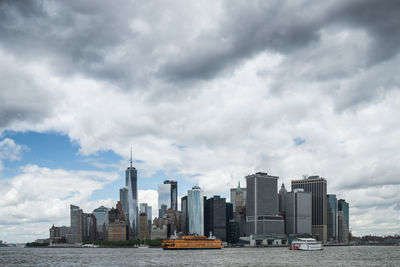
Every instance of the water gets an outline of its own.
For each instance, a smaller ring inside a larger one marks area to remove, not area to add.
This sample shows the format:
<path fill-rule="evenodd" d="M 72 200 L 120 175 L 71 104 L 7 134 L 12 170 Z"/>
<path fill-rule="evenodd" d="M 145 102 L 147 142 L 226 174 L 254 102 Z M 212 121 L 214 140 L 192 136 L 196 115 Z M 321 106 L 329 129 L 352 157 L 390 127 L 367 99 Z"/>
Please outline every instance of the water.
<path fill-rule="evenodd" d="M 363 246 L 354 247 L 325 247 L 323 251 L 291 251 L 286 248 L 227 248 L 220 250 L 165 251 L 161 249 L 141 248 L 0 248 L 0 266 L 147 266 L 151 265 L 162 266 L 176 265 L 181 266 L 283 266 L 291 265 L 300 266 L 400 266 L 400 246 Z"/>

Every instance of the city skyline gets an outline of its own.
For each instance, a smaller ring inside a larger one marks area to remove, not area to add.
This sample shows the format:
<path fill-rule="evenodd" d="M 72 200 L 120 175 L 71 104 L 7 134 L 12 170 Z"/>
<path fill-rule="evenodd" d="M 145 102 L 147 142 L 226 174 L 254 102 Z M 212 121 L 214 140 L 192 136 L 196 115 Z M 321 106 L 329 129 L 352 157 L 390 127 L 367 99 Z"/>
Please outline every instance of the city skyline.
<path fill-rule="evenodd" d="M 245 176 L 263 170 L 279 177 L 278 189 L 283 181 L 289 192 L 291 180 L 302 179 L 303 175 L 318 175 L 327 179 L 327 194 L 335 194 L 337 199 L 345 199 L 350 205 L 350 227 L 354 235 L 400 233 L 400 166 L 399 120 L 400 82 L 398 77 L 400 58 L 399 1 L 352 1 L 338 0 L 333 3 L 314 1 L 233 2 L 229 1 L 189 2 L 93 2 L 40 0 L 36 1 L 0 1 L 0 196 L 0 240 L 11 242 L 26 242 L 45 236 L 50 225 L 68 225 L 70 203 L 85 211 L 92 211 L 100 206 L 113 207 L 119 198 L 120 189 L 125 187 L 125 170 L 130 164 L 130 147 L 133 155 L 133 165 L 137 170 L 137 203 L 148 203 L 152 208 L 153 219 L 158 215 L 157 186 L 167 180 L 178 181 L 177 202 L 192 186 L 199 185 L 207 196 L 219 195 L 229 200 L 231 188 L 246 187 Z M 347 220 L 343 211 L 341 221 Z"/>

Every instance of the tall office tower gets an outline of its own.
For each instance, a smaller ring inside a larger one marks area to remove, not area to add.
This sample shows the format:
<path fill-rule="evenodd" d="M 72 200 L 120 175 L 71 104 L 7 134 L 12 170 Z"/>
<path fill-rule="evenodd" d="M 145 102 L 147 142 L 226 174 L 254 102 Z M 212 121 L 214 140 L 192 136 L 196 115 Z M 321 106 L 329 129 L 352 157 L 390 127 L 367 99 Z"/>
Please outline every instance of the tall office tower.
<path fill-rule="evenodd" d="M 82 242 L 83 230 L 83 211 L 79 207 L 74 205 L 70 205 L 70 225 L 71 223 L 70 230 L 70 234 L 68 237 L 68 242 L 71 243 L 80 243 Z"/>
<path fill-rule="evenodd" d="M 278 204 L 277 181 L 280 177 L 268 175 L 267 173 L 257 172 L 258 173 L 246 176 L 247 186 L 246 215 L 246 233 L 248 236 L 253 235 L 284 234 L 284 222 L 282 216 L 278 216 Z"/>
<path fill-rule="evenodd" d="M 103 206 L 100 206 L 100 207 L 96 209 L 93 211 L 93 215 L 96 217 L 96 221 L 97 225 L 96 224 L 98 235 L 98 239 L 103 240 L 107 240 L 107 235 L 109 220 L 109 209 Z"/>
<path fill-rule="evenodd" d="M 171 200 L 170 207 L 175 210 L 178 210 L 178 206 L 177 195 L 178 194 L 177 187 L 177 181 L 170 180 L 166 180 L 165 179 L 164 184 L 170 184 L 171 186 L 171 191 L 170 196 L 171 194 Z"/>
<path fill-rule="evenodd" d="M 159 184 L 158 187 L 158 202 L 159 218 L 162 218 L 164 213 L 162 211 L 162 206 L 165 205 L 165 211 L 171 207 L 171 189 L 172 185 L 170 184 Z"/>
<path fill-rule="evenodd" d="M 327 194 L 328 200 L 328 211 L 327 220 L 328 218 L 327 227 L 327 236 L 328 240 L 337 242 L 338 230 L 338 226 L 337 228 L 338 222 L 338 208 L 336 195 L 332 194 Z"/>
<path fill-rule="evenodd" d="M 141 212 L 139 218 L 139 236 L 138 234 L 139 239 L 150 239 L 150 234 L 148 226 L 148 221 L 147 214 Z"/>
<path fill-rule="evenodd" d="M 346 218 L 345 218 L 343 210 L 338 210 L 338 242 L 341 243 L 347 243 L 348 241 L 348 237 L 349 231 L 346 222 Z"/>
<path fill-rule="evenodd" d="M 183 234 L 188 234 L 188 205 L 187 207 L 188 201 L 187 196 L 183 196 L 181 199 L 181 203 L 182 219 L 181 223 L 182 225 L 182 230 Z"/>
<path fill-rule="evenodd" d="M 349 203 L 348 203 L 343 199 L 339 199 L 338 202 L 338 210 L 343 211 L 343 215 L 345 219 L 346 225 L 348 230 L 350 230 L 349 223 Z"/>
<path fill-rule="evenodd" d="M 302 189 L 295 189 L 291 192 L 286 193 L 286 201 L 285 205 L 286 215 L 286 234 L 312 234 L 312 196 L 311 192 L 306 192 Z"/>
<path fill-rule="evenodd" d="M 96 241 L 97 231 L 96 219 L 95 216 L 93 214 L 82 213 L 82 242 Z"/>
<path fill-rule="evenodd" d="M 226 203 L 226 219 L 228 223 L 229 221 L 230 220 L 234 218 L 233 211 L 233 203 L 227 202 Z"/>
<path fill-rule="evenodd" d="M 283 214 L 285 213 L 286 203 L 286 196 L 287 190 L 285 188 L 284 183 L 282 183 L 281 188 L 278 195 L 279 196 L 278 201 L 278 212 Z"/>
<path fill-rule="evenodd" d="M 234 217 L 233 208 L 233 203 L 227 202 L 226 203 L 226 224 L 226 241 L 230 242 L 229 241 L 229 225 L 231 219 L 232 221 Z"/>
<path fill-rule="evenodd" d="M 148 221 L 148 226 L 149 232 L 151 232 L 152 220 L 152 206 L 147 206 L 146 212 Z"/>
<path fill-rule="evenodd" d="M 220 196 L 215 196 L 206 200 L 204 204 L 204 232 L 207 236 L 211 232 L 215 236 L 219 238 L 223 241 L 226 241 L 226 202 L 225 198 L 221 198 Z"/>
<path fill-rule="evenodd" d="M 120 200 L 122 207 L 123 212 L 125 217 L 126 222 L 130 225 L 129 222 L 129 218 L 128 197 L 128 187 L 124 187 L 120 189 Z"/>
<path fill-rule="evenodd" d="M 195 186 L 191 189 L 193 190 L 188 190 L 187 200 L 188 220 L 188 224 L 189 228 L 187 233 L 192 234 L 204 235 L 204 203 L 203 194 L 199 186 Z"/>
<path fill-rule="evenodd" d="M 137 178 L 137 170 L 132 165 L 132 150 L 131 152 L 131 156 L 130 167 L 127 168 L 126 173 L 126 187 L 128 187 L 128 208 L 129 212 L 128 214 L 130 233 L 131 233 L 130 238 L 134 238 L 137 236 L 138 232 L 138 201 Z"/>
<path fill-rule="evenodd" d="M 236 188 L 231 188 L 230 191 L 230 200 L 233 204 L 233 210 L 234 212 L 238 212 L 240 211 L 236 211 L 236 207 L 244 207 L 246 206 L 247 190 L 246 188 L 242 188 L 240 185 L 240 182 L 238 182 L 238 187 Z M 236 198 L 237 200 L 237 196 L 236 195 L 238 191 L 242 195 L 238 196 L 239 203 L 237 203 Z"/>
<path fill-rule="evenodd" d="M 317 236 L 318 240 L 324 243 L 328 242 L 327 241 L 327 179 L 317 176 L 311 176 L 307 178 L 299 180 L 292 180 L 291 184 L 292 186 L 292 190 L 300 188 L 304 189 L 305 192 L 312 192 L 312 234 Z"/>

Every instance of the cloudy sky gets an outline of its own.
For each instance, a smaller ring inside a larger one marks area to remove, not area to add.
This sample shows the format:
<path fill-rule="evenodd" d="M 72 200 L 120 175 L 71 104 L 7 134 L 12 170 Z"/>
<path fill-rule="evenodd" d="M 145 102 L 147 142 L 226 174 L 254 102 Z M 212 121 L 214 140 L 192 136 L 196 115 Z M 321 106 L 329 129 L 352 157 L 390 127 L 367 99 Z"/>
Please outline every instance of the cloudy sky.
<path fill-rule="evenodd" d="M 133 149 L 134 164 L 139 172 L 139 200 L 157 206 L 157 185 L 166 178 L 178 180 L 179 196 L 183 196 L 190 187 L 199 184 L 207 196 L 218 194 L 229 198 L 229 188 L 245 182 L 244 176 L 261 170 L 277 176 L 290 190 L 290 181 L 306 175 L 319 175 L 328 179 L 328 192 L 350 202 L 350 227 L 355 235 L 400 233 L 400 75 L 400 2 L 359 0 L 311 1 L 44 1 L 0 1 L 0 241 L 21 242 L 48 237 L 48 230 L 52 224 L 69 226 L 69 204 L 78 205 L 88 212 L 101 205 L 114 206 L 119 197 L 119 188 L 124 186 L 124 171 L 129 163 L 129 150 Z"/>

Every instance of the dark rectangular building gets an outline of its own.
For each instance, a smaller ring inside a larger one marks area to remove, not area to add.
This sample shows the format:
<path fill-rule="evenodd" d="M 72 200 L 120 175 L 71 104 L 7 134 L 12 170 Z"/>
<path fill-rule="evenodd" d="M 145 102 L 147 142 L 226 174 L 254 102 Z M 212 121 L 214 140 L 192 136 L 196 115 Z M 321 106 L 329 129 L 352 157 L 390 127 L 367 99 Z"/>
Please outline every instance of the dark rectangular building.
<path fill-rule="evenodd" d="M 187 196 L 185 196 L 181 198 L 181 202 L 182 220 L 182 230 L 183 234 L 188 234 L 189 229 L 188 224 L 188 205 Z"/>
<path fill-rule="evenodd" d="M 226 199 L 219 196 L 215 196 L 206 200 L 204 209 L 205 217 L 204 234 L 207 235 L 211 233 L 215 236 L 223 241 L 226 241 Z"/>

